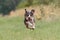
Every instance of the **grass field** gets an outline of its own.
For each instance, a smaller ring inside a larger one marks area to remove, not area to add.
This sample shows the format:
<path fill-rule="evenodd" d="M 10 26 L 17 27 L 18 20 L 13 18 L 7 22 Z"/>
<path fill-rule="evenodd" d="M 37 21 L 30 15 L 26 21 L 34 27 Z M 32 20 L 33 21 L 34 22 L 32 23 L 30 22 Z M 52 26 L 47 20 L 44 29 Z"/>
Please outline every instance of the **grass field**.
<path fill-rule="evenodd" d="M 43 20 L 40 21 L 36 20 L 36 27 L 34 31 L 30 30 L 25 28 L 25 26 L 23 22 L 23 17 L 11 17 L 13 18 L 5 17 L 0 17 L 0 40 L 60 40 L 60 20 L 52 21 L 54 22 L 47 22 Z"/>

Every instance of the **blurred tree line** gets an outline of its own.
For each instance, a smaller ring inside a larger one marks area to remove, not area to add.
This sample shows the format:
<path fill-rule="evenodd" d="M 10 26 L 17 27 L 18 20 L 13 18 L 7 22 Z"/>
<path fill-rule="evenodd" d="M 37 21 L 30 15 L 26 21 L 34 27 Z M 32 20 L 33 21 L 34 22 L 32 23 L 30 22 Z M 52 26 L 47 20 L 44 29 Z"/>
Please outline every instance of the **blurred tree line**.
<path fill-rule="evenodd" d="M 11 11 L 13 11 L 11 10 L 15 11 L 16 7 L 21 0 L 0 0 L 0 12 L 1 14 L 2 12 L 3 16 L 8 14 L 9 16 L 10 12 Z"/>
<path fill-rule="evenodd" d="M 36 4 L 38 5 L 43 4 L 43 5 L 47 5 L 51 4 L 51 3 L 56 5 L 59 6 L 60 6 L 60 0 L 0 0 L 0 13 L 4 14 L 2 15 L 10 14 L 10 11 L 13 11 L 17 8 L 25 7 L 33 5 L 37 5 Z"/>
<path fill-rule="evenodd" d="M 19 8 L 28 6 L 33 5 L 42 5 L 40 4 L 44 5 L 48 5 L 53 4 L 59 6 L 60 6 L 60 0 L 22 0 L 17 7 Z"/>

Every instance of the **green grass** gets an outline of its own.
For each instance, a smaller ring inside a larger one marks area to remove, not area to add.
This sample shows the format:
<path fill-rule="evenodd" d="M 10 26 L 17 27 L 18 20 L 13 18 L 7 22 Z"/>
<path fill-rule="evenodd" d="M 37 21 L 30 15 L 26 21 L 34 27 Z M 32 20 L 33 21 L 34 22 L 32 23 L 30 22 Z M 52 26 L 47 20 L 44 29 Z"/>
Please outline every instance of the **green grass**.
<path fill-rule="evenodd" d="M 27 29 L 26 28 L 23 22 L 23 17 L 14 17 L 10 18 L 6 17 L 8 18 L 4 17 L 0 17 L 0 40 L 60 40 L 60 21 L 58 20 L 59 21 L 47 22 L 42 20 L 40 21 L 36 20 L 36 27 L 34 31 Z"/>

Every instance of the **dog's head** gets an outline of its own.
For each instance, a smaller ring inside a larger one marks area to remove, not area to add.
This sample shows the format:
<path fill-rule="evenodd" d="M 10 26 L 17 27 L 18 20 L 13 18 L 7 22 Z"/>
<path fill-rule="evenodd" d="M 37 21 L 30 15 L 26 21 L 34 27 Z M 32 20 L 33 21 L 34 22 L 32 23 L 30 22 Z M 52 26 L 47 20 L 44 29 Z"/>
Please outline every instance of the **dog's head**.
<path fill-rule="evenodd" d="M 30 17 L 34 15 L 35 10 L 33 8 L 31 11 L 27 11 L 25 8 L 25 16 Z"/>

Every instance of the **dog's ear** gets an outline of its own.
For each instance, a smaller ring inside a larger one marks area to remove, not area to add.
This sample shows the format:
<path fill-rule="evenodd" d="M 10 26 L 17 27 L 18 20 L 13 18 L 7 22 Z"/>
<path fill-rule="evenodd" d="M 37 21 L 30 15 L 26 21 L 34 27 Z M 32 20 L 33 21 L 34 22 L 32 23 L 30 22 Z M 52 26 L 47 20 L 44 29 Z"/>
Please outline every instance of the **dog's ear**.
<path fill-rule="evenodd" d="M 26 8 L 25 11 L 26 12 L 27 12 Z"/>
<path fill-rule="evenodd" d="M 26 9 L 25 10 L 26 12 Z"/>
<path fill-rule="evenodd" d="M 31 12 L 35 12 L 34 8 L 33 10 L 32 8 Z"/>

